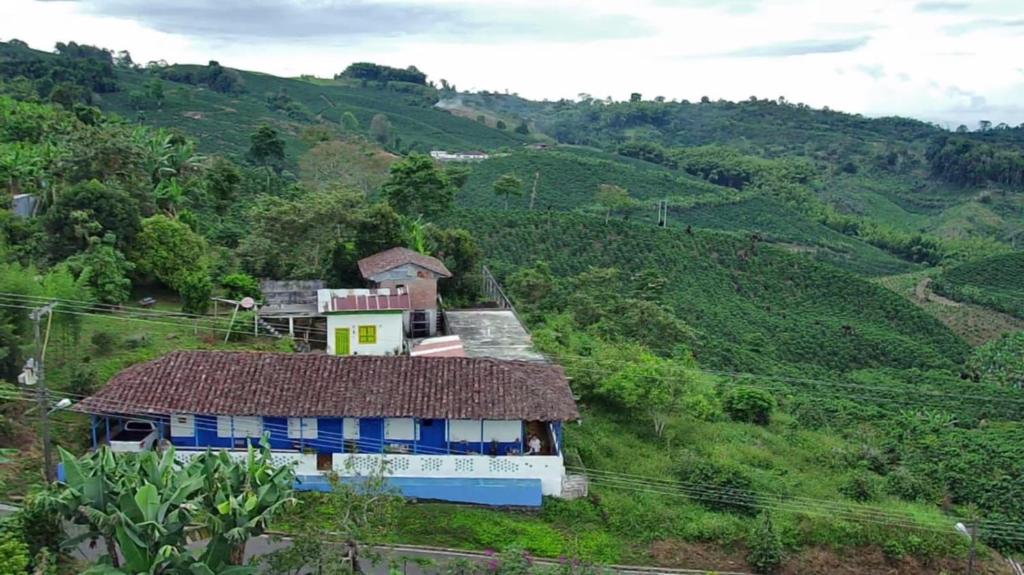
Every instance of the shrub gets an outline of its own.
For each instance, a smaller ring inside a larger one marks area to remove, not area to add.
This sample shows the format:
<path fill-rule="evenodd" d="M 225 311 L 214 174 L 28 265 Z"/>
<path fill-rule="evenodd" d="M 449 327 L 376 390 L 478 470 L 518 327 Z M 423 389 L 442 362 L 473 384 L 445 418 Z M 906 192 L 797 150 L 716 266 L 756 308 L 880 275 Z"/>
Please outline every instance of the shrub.
<path fill-rule="evenodd" d="M 112 332 L 101 331 L 93 334 L 90 340 L 95 350 L 98 355 L 108 355 L 113 351 L 117 343 L 117 337 Z"/>
<path fill-rule="evenodd" d="M 187 313 L 196 314 L 204 314 L 208 308 L 213 287 L 209 277 L 204 273 L 199 272 L 188 274 L 182 281 L 179 287 L 179 292 L 182 302 L 182 310 Z"/>
<path fill-rule="evenodd" d="M 0 534 L 0 573 L 15 574 L 27 572 L 30 562 L 28 547 L 21 539 L 11 533 Z"/>
<path fill-rule="evenodd" d="M 853 475 L 849 476 L 839 488 L 841 494 L 854 500 L 860 502 L 865 502 L 872 501 L 876 499 L 880 490 L 880 482 L 878 476 L 866 471 L 857 471 Z"/>
<path fill-rule="evenodd" d="M 735 421 L 754 423 L 761 425 L 767 425 L 770 421 L 772 412 L 776 404 L 773 396 L 768 392 L 758 388 L 750 387 L 738 387 L 729 391 L 723 399 L 723 410 Z"/>
<path fill-rule="evenodd" d="M 936 503 L 941 499 L 941 489 L 926 479 L 904 467 L 899 467 L 886 476 L 884 482 L 884 491 L 901 499 L 911 501 L 920 501 Z"/>
<path fill-rule="evenodd" d="M 222 278 L 220 284 L 225 291 L 226 297 L 230 299 L 239 300 L 245 297 L 251 297 L 258 300 L 262 297 L 261 290 L 259 283 L 253 276 L 245 273 L 233 273 Z"/>
<path fill-rule="evenodd" d="M 133 350 L 148 346 L 150 342 L 149 337 L 143 333 L 141 334 L 136 334 L 129 337 L 125 342 L 126 349 Z"/>
<path fill-rule="evenodd" d="M 82 362 L 72 366 L 71 371 L 68 378 L 67 391 L 72 394 L 83 396 L 91 395 L 99 387 L 99 379 L 95 368 L 90 364 L 86 362 Z"/>
<path fill-rule="evenodd" d="M 759 516 L 747 541 L 748 550 L 747 561 L 757 573 L 767 574 L 774 573 L 781 565 L 783 558 L 783 548 L 781 539 L 775 530 L 769 512 L 764 512 Z"/>
<path fill-rule="evenodd" d="M 756 501 L 750 499 L 752 481 L 739 466 L 727 463 L 719 463 L 698 457 L 692 454 L 685 454 L 677 471 L 677 477 L 681 482 L 700 486 L 699 501 L 702 505 L 711 509 L 748 514 L 754 514 L 757 510 Z"/>
<path fill-rule="evenodd" d="M 897 540 L 889 539 L 882 544 L 882 551 L 886 558 L 892 561 L 897 561 L 903 558 L 907 554 L 901 542 Z"/>

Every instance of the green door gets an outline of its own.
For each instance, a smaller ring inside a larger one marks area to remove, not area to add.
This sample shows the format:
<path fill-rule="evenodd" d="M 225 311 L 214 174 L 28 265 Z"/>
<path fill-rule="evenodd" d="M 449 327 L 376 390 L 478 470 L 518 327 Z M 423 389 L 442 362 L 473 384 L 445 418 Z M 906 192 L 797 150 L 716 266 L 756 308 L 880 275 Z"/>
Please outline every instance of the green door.
<path fill-rule="evenodd" d="M 335 354 L 340 356 L 349 355 L 350 353 L 350 333 L 349 328 L 337 328 L 335 331 Z"/>

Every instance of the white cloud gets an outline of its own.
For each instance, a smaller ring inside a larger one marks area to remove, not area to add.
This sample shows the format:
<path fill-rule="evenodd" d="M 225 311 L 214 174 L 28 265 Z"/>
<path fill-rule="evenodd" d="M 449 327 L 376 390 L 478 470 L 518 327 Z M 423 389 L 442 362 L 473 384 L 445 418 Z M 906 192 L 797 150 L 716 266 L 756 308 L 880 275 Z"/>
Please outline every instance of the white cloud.
<path fill-rule="evenodd" d="M 581 92 L 624 99 L 633 91 L 679 99 L 773 97 L 871 115 L 906 115 L 952 125 L 984 119 L 1016 125 L 1023 122 L 1024 75 L 1014 60 L 1024 46 L 1020 22 L 1024 9 L 1011 0 L 981 2 L 872 0 L 822 2 L 817 0 L 636 0 L 626 3 L 604 0 L 498 0 L 482 3 L 465 0 L 287 0 L 274 3 L 274 12 L 248 9 L 210 10 L 195 0 L 90 0 L 46 2 L 7 0 L 0 4 L 0 37 L 21 39 L 42 48 L 67 39 L 130 51 L 137 61 L 204 62 L 214 58 L 229 66 L 286 75 L 310 73 L 328 77 L 353 61 L 366 60 L 402 66 L 414 64 L 436 79 L 444 77 L 463 89 L 511 90 L 532 98 L 572 97 Z M 219 0 L 222 6 L 240 7 L 266 4 Z"/>

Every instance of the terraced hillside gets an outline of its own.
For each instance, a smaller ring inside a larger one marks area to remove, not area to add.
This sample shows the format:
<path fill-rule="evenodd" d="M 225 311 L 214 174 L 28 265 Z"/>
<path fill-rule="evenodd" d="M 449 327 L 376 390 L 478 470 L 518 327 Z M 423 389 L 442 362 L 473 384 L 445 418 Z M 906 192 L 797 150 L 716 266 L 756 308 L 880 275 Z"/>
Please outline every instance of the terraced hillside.
<path fill-rule="evenodd" d="M 626 289 L 632 275 L 647 271 L 665 279 L 665 288 L 657 298 L 697 331 L 695 349 L 701 366 L 735 368 L 756 372 L 797 370 L 803 375 L 831 370 L 845 371 L 879 367 L 918 368 L 951 368 L 961 361 L 968 348 L 965 343 L 941 323 L 896 294 L 850 274 L 763 243 L 754 243 L 745 235 L 697 231 L 691 233 L 614 220 L 606 225 L 600 217 L 558 213 L 509 213 L 471 210 L 462 212 L 454 219 L 478 236 L 489 261 L 502 277 L 538 261 L 548 261 L 556 275 L 570 275 L 595 267 L 615 267 L 624 274 L 622 289 Z"/>

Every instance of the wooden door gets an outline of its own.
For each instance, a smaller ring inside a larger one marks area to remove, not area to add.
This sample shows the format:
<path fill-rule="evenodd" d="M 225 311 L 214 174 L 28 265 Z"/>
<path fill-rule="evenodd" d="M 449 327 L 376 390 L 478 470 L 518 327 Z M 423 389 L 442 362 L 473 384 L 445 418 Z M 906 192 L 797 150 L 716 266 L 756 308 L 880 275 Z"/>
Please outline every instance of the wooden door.
<path fill-rule="evenodd" d="M 346 356 L 350 354 L 350 332 L 349 328 L 337 328 L 335 331 L 335 355 Z"/>

